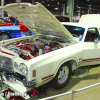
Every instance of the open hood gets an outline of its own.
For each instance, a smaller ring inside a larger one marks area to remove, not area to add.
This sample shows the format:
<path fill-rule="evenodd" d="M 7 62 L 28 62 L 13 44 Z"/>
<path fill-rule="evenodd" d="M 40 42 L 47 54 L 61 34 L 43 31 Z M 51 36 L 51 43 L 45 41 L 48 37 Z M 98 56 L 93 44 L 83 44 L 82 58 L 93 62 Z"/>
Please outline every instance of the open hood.
<path fill-rule="evenodd" d="M 3 9 L 3 10 L 7 12 L 14 17 L 19 21 L 23 23 L 26 26 L 32 31 L 36 34 L 39 34 L 52 35 L 61 37 L 71 39 L 75 41 L 77 41 L 63 25 L 61 25 L 61 24 L 46 8 L 41 4 L 40 3 L 36 5 L 33 5 L 29 3 L 15 3 L 13 4 L 9 4 L 1 8 Z"/>

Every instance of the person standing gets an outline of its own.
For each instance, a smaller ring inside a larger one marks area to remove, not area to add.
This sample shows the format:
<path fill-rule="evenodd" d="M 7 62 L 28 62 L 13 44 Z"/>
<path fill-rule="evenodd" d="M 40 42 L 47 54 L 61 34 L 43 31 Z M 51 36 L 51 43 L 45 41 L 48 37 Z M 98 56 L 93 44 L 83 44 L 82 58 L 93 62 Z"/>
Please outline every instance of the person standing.
<path fill-rule="evenodd" d="M 15 23 L 15 18 L 11 16 L 9 16 L 8 20 L 9 20 L 14 23 Z"/>
<path fill-rule="evenodd" d="M 21 35 L 21 37 L 29 36 L 29 29 L 24 25 L 20 22 L 19 23 Z"/>

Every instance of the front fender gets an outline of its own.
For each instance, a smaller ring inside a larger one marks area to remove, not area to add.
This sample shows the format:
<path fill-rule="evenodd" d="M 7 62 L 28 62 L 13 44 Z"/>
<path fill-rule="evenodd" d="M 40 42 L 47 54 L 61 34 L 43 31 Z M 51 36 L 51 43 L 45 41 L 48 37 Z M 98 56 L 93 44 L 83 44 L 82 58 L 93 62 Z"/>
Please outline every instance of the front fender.
<path fill-rule="evenodd" d="M 60 62 L 55 72 L 54 76 L 56 76 L 57 73 L 62 64 L 67 63 L 65 62 L 70 62 L 72 69 L 72 70 L 76 69 L 77 64 L 78 66 L 78 62 L 77 58 L 73 57 L 69 57 L 71 58 L 67 58 Z M 76 65 L 73 65 L 74 64 Z"/>

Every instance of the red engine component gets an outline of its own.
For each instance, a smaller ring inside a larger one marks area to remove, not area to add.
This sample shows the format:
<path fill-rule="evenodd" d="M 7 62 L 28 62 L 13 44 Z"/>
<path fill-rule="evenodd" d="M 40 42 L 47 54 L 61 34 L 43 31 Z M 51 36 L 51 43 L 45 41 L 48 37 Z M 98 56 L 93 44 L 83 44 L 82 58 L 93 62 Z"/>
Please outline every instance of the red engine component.
<path fill-rule="evenodd" d="M 56 50 L 60 48 L 62 48 L 62 47 L 59 43 L 55 42 L 50 42 L 49 44 L 43 41 L 42 43 L 42 41 L 38 39 L 39 40 L 33 41 L 35 42 L 25 41 L 19 41 L 15 43 L 13 43 L 9 45 L 6 45 L 3 47 L 7 48 L 11 48 L 9 49 L 16 53 L 20 55 L 19 56 L 25 60 L 27 60 L 31 59 L 30 55 L 28 55 L 28 53 L 23 50 L 29 51 L 31 55 L 35 57 L 39 56 L 39 54 L 43 54 L 48 53 L 52 51 Z M 42 49 L 42 53 L 41 51 Z"/>
<path fill-rule="evenodd" d="M 52 51 L 52 49 L 49 45 L 45 45 L 44 47 L 43 45 L 43 48 L 46 52 L 47 53 Z"/>
<path fill-rule="evenodd" d="M 24 41 L 19 41 L 14 44 L 17 45 L 18 45 L 22 42 Z"/>
<path fill-rule="evenodd" d="M 28 51 L 32 51 L 30 45 L 23 45 L 25 46 L 20 46 L 20 49 L 23 49 Z"/>

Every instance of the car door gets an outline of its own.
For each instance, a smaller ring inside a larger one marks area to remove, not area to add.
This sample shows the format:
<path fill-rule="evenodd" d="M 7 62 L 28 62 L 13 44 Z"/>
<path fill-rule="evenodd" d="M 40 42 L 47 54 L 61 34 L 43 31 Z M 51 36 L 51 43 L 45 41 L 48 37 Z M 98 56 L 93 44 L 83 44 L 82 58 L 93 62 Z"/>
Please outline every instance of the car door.
<path fill-rule="evenodd" d="M 83 60 L 82 59 L 83 65 L 89 65 L 100 64 L 100 42 L 97 43 L 95 42 L 94 41 L 95 38 L 99 38 L 99 33 L 97 28 L 93 27 L 94 28 L 88 28 L 86 36 L 84 42 L 84 47 Z"/>

